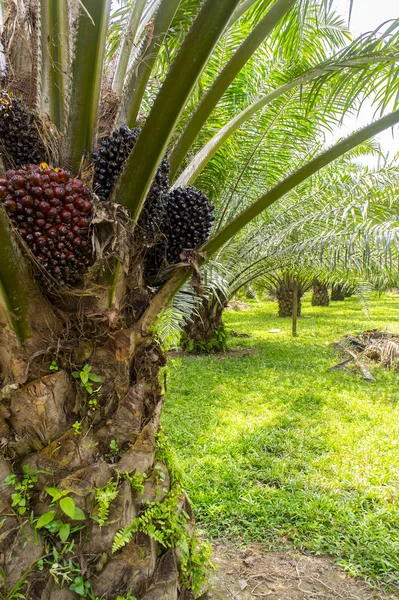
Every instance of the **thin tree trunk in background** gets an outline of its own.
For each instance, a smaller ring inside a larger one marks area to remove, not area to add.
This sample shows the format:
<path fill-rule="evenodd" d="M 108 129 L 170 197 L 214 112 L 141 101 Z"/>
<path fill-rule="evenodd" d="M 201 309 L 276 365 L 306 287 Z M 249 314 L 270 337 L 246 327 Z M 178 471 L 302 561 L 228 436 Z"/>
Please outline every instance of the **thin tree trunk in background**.
<path fill-rule="evenodd" d="M 294 279 L 293 284 L 293 297 L 292 318 L 292 335 L 293 337 L 297 337 L 297 327 L 298 305 L 298 286 L 297 281 L 298 280 Z"/>

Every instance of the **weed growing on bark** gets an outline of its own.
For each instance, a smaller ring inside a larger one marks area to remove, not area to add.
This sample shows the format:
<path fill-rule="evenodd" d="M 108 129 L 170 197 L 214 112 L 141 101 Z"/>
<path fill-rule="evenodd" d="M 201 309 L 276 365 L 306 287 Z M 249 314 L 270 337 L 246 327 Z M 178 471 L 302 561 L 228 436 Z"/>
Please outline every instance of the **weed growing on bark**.
<path fill-rule="evenodd" d="M 76 379 L 80 381 L 80 387 L 89 395 L 89 399 L 88 403 L 90 407 L 93 411 L 97 408 L 98 402 L 98 397 L 101 393 L 101 386 L 94 388 L 93 386 L 96 384 L 101 383 L 101 378 L 97 374 L 93 373 L 91 365 L 86 364 L 80 371 L 76 371 L 72 372 L 72 376 Z"/>
<path fill-rule="evenodd" d="M 29 507 L 31 498 L 31 494 L 36 482 L 38 481 L 37 475 L 45 472 L 32 469 L 27 465 L 23 465 L 23 470 L 24 476 L 20 482 L 15 474 L 11 474 L 4 480 L 4 484 L 13 486 L 15 492 L 11 494 L 12 499 L 12 506 L 20 516 L 25 514 Z"/>

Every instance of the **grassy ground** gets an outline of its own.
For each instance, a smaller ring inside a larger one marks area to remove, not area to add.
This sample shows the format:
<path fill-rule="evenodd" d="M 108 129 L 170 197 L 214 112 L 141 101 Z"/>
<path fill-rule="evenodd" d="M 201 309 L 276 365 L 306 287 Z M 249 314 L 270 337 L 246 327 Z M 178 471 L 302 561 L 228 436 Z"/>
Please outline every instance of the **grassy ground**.
<path fill-rule="evenodd" d="M 290 320 L 276 318 L 276 303 L 253 303 L 249 311 L 225 313 L 227 328 L 251 334 L 251 339 L 231 338 L 230 343 L 258 349 L 258 355 L 226 358 L 201 357 L 172 360 L 163 423 L 181 459 L 187 478 L 186 487 L 202 527 L 212 536 L 225 536 L 240 541 L 261 541 L 276 549 L 289 546 L 332 555 L 351 573 L 399 584 L 399 376 L 376 367 L 373 371 L 377 381 L 373 383 L 363 380 L 360 373 L 338 371 L 328 373 L 327 369 L 338 362 L 338 356 L 329 344 L 345 333 L 376 327 L 399 331 L 399 297 L 388 297 L 370 302 L 370 320 L 365 315 L 361 305 L 355 297 L 327 308 L 312 308 L 305 299 L 303 313 L 313 318 L 298 321 L 299 338 L 290 338 Z M 281 328 L 281 333 L 268 333 L 271 328 Z"/>

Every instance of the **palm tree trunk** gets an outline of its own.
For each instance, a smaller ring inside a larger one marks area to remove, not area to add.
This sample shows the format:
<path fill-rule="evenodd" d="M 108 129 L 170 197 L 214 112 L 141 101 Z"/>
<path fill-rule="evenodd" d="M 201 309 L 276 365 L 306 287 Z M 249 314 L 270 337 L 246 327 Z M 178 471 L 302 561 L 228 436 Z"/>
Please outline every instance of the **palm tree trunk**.
<path fill-rule="evenodd" d="M 331 301 L 344 301 L 345 297 L 344 288 L 343 286 L 338 284 L 334 284 L 332 287 L 331 294 Z"/>
<path fill-rule="evenodd" d="M 315 280 L 313 284 L 312 306 L 329 306 L 330 299 L 329 298 L 329 294 L 328 287 L 317 280 Z"/>
<path fill-rule="evenodd" d="M 292 317 L 293 312 L 294 290 L 294 281 L 291 277 L 287 277 L 280 279 L 276 290 L 276 295 L 278 302 L 278 313 L 279 317 Z M 301 298 L 304 292 L 302 286 L 298 283 L 297 310 L 297 316 L 301 317 Z"/>
<path fill-rule="evenodd" d="M 53 329 L 52 340 L 48 329 L 42 337 L 42 346 L 32 355 L 18 356 L 18 381 L 1 365 L 3 379 L 0 394 L 1 481 L 13 474 L 0 489 L 0 516 L 3 521 L 0 534 L 0 570 L 7 595 L 18 585 L 27 600 L 41 600 L 97 597 L 108 600 L 130 593 L 140 600 L 177 599 L 179 592 L 189 598 L 190 576 L 189 557 L 183 545 L 190 547 L 194 540 L 187 516 L 190 510 L 174 471 L 169 468 L 167 450 L 158 444 L 163 397 L 159 374 L 166 361 L 163 353 L 151 334 L 140 326 L 138 318 L 149 301 L 147 291 L 138 275 L 130 302 L 137 315 L 133 323 L 128 315 L 111 311 L 106 319 L 97 312 L 99 297 L 69 298 L 70 306 L 62 315 L 69 327 L 61 332 Z M 99 393 L 89 393 L 79 375 L 86 364 L 91 366 Z M 68 517 L 58 500 L 51 505 L 53 496 L 45 490 L 57 490 L 71 500 L 75 512 Z M 38 518 L 55 510 L 51 523 L 64 523 L 65 541 L 61 537 L 61 531 L 39 526 Z M 114 491 L 108 506 L 109 516 L 101 523 L 101 506 L 98 499 L 103 489 Z M 28 474 L 29 485 L 23 498 L 24 506 L 14 503 L 17 486 Z M 1 335 L 1 359 L 10 355 L 9 336 Z M 116 534 L 128 526 L 121 542 L 116 546 Z M 4 319 L 0 319 L 1 334 L 6 332 Z M 87 586 L 87 595 L 81 594 L 83 584 Z"/>
<path fill-rule="evenodd" d="M 181 346 L 183 350 L 194 353 L 202 353 L 223 352 L 227 349 L 226 342 L 226 333 L 222 318 L 224 309 L 226 308 L 227 302 L 221 302 L 219 297 L 213 296 L 210 298 L 204 298 L 199 308 L 197 313 L 192 316 L 191 320 L 186 323 L 181 339 Z"/>

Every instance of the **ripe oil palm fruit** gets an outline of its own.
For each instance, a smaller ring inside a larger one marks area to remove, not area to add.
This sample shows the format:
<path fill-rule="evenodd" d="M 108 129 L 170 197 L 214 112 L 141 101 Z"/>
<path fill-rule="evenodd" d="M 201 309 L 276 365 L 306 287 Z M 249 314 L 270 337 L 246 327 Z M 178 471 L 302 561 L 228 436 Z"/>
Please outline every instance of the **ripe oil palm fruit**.
<path fill-rule="evenodd" d="M 268 2 L 240 29 L 242 10 L 239 0 L 189 2 L 193 15 L 185 14 L 185 0 L 132 1 L 116 68 L 105 60 L 111 45 L 110 0 L 5 0 L 0 3 L 2 30 L 0 53 L 1 81 L 5 81 L 0 104 L 2 151 L 0 230 L 0 288 L 1 456 L 0 460 L 1 572 L 5 597 L 21 592 L 27 600 L 86 597 L 110 600 L 129 594 L 143 600 L 186 598 L 201 591 L 208 554 L 193 532 L 179 476 L 159 427 L 164 394 L 159 376 L 166 359 L 153 331 L 159 315 L 197 266 L 284 193 L 357 144 L 399 121 L 397 110 L 314 159 L 263 195 L 206 242 L 211 222 L 211 208 L 200 191 L 181 191 L 188 183 L 174 187 L 164 196 L 168 173 L 168 153 L 197 94 L 197 84 L 222 39 L 232 26 L 238 43 L 211 93 L 211 100 L 189 136 L 201 137 L 203 119 L 279 22 L 285 30 L 305 16 L 309 1 L 291 0 Z M 377 73 L 388 87 L 396 40 L 391 25 L 387 44 L 373 40 L 373 57 L 366 45 L 350 47 L 345 56 L 330 60 L 318 73 L 341 90 L 340 73 L 350 82 L 351 59 L 358 75 L 360 56 L 363 72 L 375 83 Z M 188 194 L 193 201 L 181 245 L 191 247 L 190 259 L 170 268 L 162 286 L 147 283 L 145 269 L 148 253 L 166 238 L 168 259 L 174 263 L 180 248 L 173 224 L 187 205 L 179 201 Z M 124 139 L 116 153 L 96 136 L 102 119 L 101 131 L 118 130 Z M 170 68 L 162 53 L 167 31 L 176 41 Z M 166 225 L 151 212 L 160 195 L 165 203 Z M 178 31 L 173 20 L 180 7 L 191 25 Z M 139 106 L 148 107 L 138 134 L 136 118 Z M 161 81 L 151 75 L 158 60 L 166 74 Z M 149 235 L 152 226 L 160 236 Z"/>

